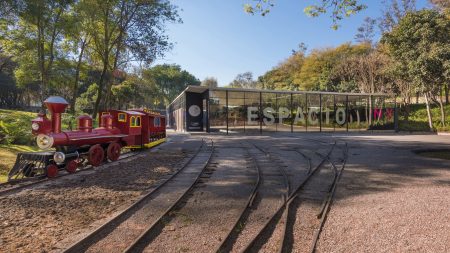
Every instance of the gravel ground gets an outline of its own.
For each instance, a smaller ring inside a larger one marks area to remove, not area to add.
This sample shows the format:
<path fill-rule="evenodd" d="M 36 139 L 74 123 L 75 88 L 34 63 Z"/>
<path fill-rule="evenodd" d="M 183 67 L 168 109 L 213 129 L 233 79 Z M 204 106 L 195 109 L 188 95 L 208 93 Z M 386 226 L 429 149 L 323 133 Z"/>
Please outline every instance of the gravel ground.
<path fill-rule="evenodd" d="M 114 164 L 107 164 L 93 171 L 85 172 L 46 183 L 10 196 L 0 198 L 0 249 L 4 252 L 45 252 L 54 249 L 55 244 L 67 237 L 73 236 L 80 230 L 87 228 L 91 223 L 104 218 L 134 201 L 159 178 L 170 173 L 185 156 L 182 152 L 147 152 L 137 156 L 120 161 Z"/>
<path fill-rule="evenodd" d="M 236 239 L 231 252 L 241 252 L 247 244 L 251 241 L 260 230 L 266 222 L 278 209 L 284 200 L 283 197 L 286 193 L 285 191 L 286 187 L 283 175 L 281 173 L 278 167 L 284 165 L 281 161 L 275 162 L 270 160 L 265 154 L 253 147 L 250 152 L 258 164 L 261 172 L 261 178 L 260 187 L 256 198 L 253 207 L 254 208 L 245 221 L 245 224 L 242 230 Z"/>
<path fill-rule="evenodd" d="M 217 249 L 228 233 L 232 228 L 246 204 L 256 182 L 256 172 L 252 161 L 249 160 L 247 152 L 242 148 L 235 147 L 231 148 L 220 148 L 221 145 L 217 143 L 215 152 L 209 167 L 206 169 L 215 171 L 209 179 L 204 176 L 201 184 L 197 185 L 195 189 L 185 205 L 172 213 L 171 219 L 160 234 L 147 247 L 144 252 L 212 252 Z"/>
<path fill-rule="evenodd" d="M 337 189 L 337 195 L 320 238 L 317 251 L 324 252 L 450 252 L 450 169 L 450 162 L 444 160 L 424 158 L 411 153 L 404 139 L 404 145 L 399 146 L 397 142 L 382 144 L 366 142 L 363 149 L 361 145 L 354 145 L 350 150 L 349 162 Z M 420 149 L 425 147 L 419 144 Z"/>
<path fill-rule="evenodd" d="M 145 231 L 146 227 L 152 224 L 179 198 L 184 194 L 194 182 L 203 169 L 210 155 L 210 152 L 205 146 L 191 161 L 188 157 L 183 163 L 185 166 L 177 175 L 155 191 L 127 213 L 126 221 L 121 218 L 112 225 L 108 229 L 104 230 L 84 247 L 76 250 L 91 252 L 122 252 Z"/>

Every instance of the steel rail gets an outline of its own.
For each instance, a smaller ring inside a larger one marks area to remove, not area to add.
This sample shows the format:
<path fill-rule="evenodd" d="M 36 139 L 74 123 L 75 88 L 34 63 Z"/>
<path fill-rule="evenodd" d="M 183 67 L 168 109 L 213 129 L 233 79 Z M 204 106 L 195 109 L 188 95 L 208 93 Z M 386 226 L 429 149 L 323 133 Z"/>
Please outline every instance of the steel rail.
<path fill-rule="evenodd" d="M 290 214 L 290 206 L 294 199 L 291 199 L 287 201 L 285 210 L 284 208 L 283 218 L 284 216 L 284 224 L 282 230 L 282 241 L 280 242 L 280 246 L 278 252 L 281 253 L 285 251 L 286 239 L 286 237 L 288 225 Z M 311 158 L 306 155 L 302 152 L 296 149 L 294 151 L 298 153 L 305 159 L 308 161 L 308 166 L 307 175 L 311 174 L 312 169 L 312 165 Z"/>
<path fill-rule="evenodd" d="M 228 246 L 232 237 L 235 235 L 237 228 L 241 221 L 242 222 L 245 215 L 248 211 L 253 205 L 254 200 L 256 197 L 260 186 L 261 176 L 261 172 L 260 168 L 255 159 L 251 155 L 247 148 L 246 150 L 249 156 L 253 162 L 254 163 L 257 174 L 256 181 L 255 185 L 248 199 L 245 207 L 240 214 L 238 218 L 232 228 L 228 233 L 226 237 L 215 251 L 219 253 L 220 252 L 229 251 Z"/>
<path fill-rule="evenodd" d="M 91 170 L 97 168 L 90 165 L 85 166 L 85 167 L 77 169 L 77 171 L 73 173 L 68 173 L 59 175 L 54 178 L 38 178 L 40 179 L 34 178 L 29 178 L 6 182 L 0 184 L 0 197 L 6 195 L 16 192 L 29 187 L 60 178 L 80 173 L 86 171 Z M 122 160 L 138 155 L 141 152 L 137 151 L 131 151 L 121 155 L 117 161 L 109 162 L 101 165 L 112 165 Z M 7 186 L 10 185 L 14 187 L 12 187 L 1 190 L 2 186 L 3 187 Z M 16 188 L 13 186 L 17 184 Z"/>
<path fill-rule="evenodd" d="M 189 160 L 179 169 L 168 178 L 158 185 L 127 208 L 118 214 L 90 233 L 80 240 L 74 243 L 63 251 L 63 252 L 67 253 L 72 252 L 84 252 L 90 246 L 102 239 L 96 240 L 96 237 L 106 230 L 111 226 L 116 227 L 120 224 L 120 220 L 126 217 L 130 212 L 134 211 L 138 206 L 149 198 L 153 196 L 156 192 L 177 175 L 187 167 L 190 163 L 198 154 L 202 149 L 204 145 L 204 141 L 202 138 L 202 143 L 193 156 L 189 158 Z"/>
<path fill-rule="evenodd" d="M 307 176 L 305 179 L 303 179 L 299 186 L 294 190 L 286 200 L 278 209 L 266 222 L 263 226 L 258 232 L 256 236 L 248 243 L 242 252 L 250 252 L 253 247 L 260 238 L 262 234 L 275 219 L 281 212 L 285 210 L 287 203 L 289 203 L 298 196 L 298 193 L 315 173 L 320 169 L 325 162 L 325 159 L 323 159 Z M 336 144 L 337 143 L 334 143 L 329 151 L 327 155 L 328 158 L 330 154 L 331 154 Z M 283 244 L 285 243 L 284 238 L 282 241 Z M 282 238 L 286 237 L 283 233 Z M 287 229 L 283 229 L 284 233 Z M 281 245 L 281 249 L 285 246 Z"/>
<path fill-rule="evenodd" d="M 201 176 L 209 164 L 213 155 L 215 147 L 214 148 L 214 143 L 211 139 L 211 152 L 207 160 L 200 173 L 199 173 L 194 181 L 187 190 L 185 190 L 183 194 L 154 222 L 145 228 L 144 232 L 135 240 L 133 242 L 128 248 L 123 251 L 124 253 L 137 252 L 142 252 L 150 241 L 147 237 L 151 235 L 155 228 L 162 224 L 163 221 L 181 202 L 191 191 L 198 182 Z"/>
<path fill-rule="evenodd" d="M 342 165 L 338 173 L 338 175 L 333 183 L 332 192 L 328 195 L 325 208 L 323 215 L 321 215 L 321 218 L 319 227 L 315 232 L 313 241 L 310 250 L 311 253 L 314 253 L 322 230 L 326 220 L 331 207 L 332 202 L 335 194 L 338 182 L 345 168 L 348 158 L 348 147 L 347 143 L 345 143 L 344 156 L 344 160 Z M 333 167 L 337 170 L 336 166 L 335 165 L 332 161 L 328 159 L 328 160 Z"/>

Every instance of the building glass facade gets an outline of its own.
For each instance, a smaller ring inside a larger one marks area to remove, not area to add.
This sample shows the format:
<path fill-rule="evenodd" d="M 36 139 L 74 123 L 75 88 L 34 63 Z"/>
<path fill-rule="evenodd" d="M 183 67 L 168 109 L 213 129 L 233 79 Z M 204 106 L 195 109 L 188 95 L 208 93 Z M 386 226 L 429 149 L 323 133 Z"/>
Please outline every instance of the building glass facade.
<path fill-rule="evenodd" d="M 388 95 L 378 94 L 339 93 L 321 92 L 299 92 L 237 89 L 225 88 L 219 88 L 209 89 L 205 88 L 204 95 L 207 105 L 204 112 L 207 118 L 204 122 L 207 126 L 203 129 L 209 132 L 221 132 L 231 134 L 256 134 L 274 132 L 337 132 L 379 130 L 395 130 L 396 120 L 396 100 Z M 188 115 L 187 108 L 183 108 L 183 96 L 182 95 L 168 108 L 170 127 L 176 126 L 179 130 L 180 124 L 173 124 L 171 119 L 185 121 L 186 116 L 180 116 L 179 113 Z M 188 88 L 184 93 L 189 93 Z"/>

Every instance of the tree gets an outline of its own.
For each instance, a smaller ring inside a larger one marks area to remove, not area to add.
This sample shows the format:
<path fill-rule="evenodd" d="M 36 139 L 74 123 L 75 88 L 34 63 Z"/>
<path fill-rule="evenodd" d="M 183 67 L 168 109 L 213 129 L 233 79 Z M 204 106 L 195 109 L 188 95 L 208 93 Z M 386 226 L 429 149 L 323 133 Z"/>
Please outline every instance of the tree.
<path fill-rule="evenodd" d="M 367 7 L 366 5 L 362 4 L 357 0 L 319 0 L 317 4 L 306 7 L 303 11 L 309 16 L 316 17 L 322 14 L 327 13 L 327 11 L 331 11 L 331 17 L 333 21 L 333 30 L 338 28 L 337 22 L 345 17 L 348 17 L 354 14 L 359 12 Z M 244 10 L 248 13 L 254 14 L 259 13 L 263 16 L 267 15 L 270 11 L 270 10 L 274 5 L 275 0 L 252 0 L 252 3 L 244 4 Z"/>
<path fill-rule="evenodd" d="M 55 61 L 60 57 L 61 52 L 60 43 L 63 38 L 62 32 L 67 24 L 65 12 L 69 10 L 72 0 L 57 0 L 53 1 L 35 0 L 31 1 L 21 0 L 7 0 L 2 3 L 2 7 L 8 9 L 9 13 L 0 17 L 0 20 L 3 25 L 0 30 L 0 37 L 5 48 L 8 53 L 15 56 L 16 60 L 19 64 L 19 73 L 33 72 L 33 75 L 22 75 L 16 76 L 18 83 L 24 86 L 37 81 L 40 85 L 40 97 L 41 101 L 50 94 L 52 82 L 52 73 Z M 22 77 L 26 79 L 19 79 Z"/>
<path fill-rule="evenodd" d="M 444 83 L 450 81 L 450 52 L 448 49 L 450 46 L 450 20 L 443 15 L 436 11 L 430 10 L 424 10 L 414 13 L 408 13 L 390 33 L 383 34 L 382 42 L 387 46 L 389 54 L 398 62 L 397 66 L 404 66 L 405 73 L 413 83 L 415 90 L 425 96 L 429 125 L 431 131 L 433 128 L 433 122 L 430 109 L 430 101 L 432 97 L 438 95 L 441 111 L 441 123 L 445 126 L 445 113 L 440 93 Z"/>
<path fill-rule="evenodd" d="M 210 88 L 217 88 L 218 86 L 218 82 L 216 78 L 212 77 L 207 77 L 201 82 L 201 86 L 204 86 Z"/>
<path fill-rule="evenodd" d="M 357 29 L 357 33 L 355 36 L 355 40 L 359 43 L 366 43 L 371 44 L 373 43 L 373 39 L 375 35 L 375 32 L 374 28 L 376 23 L 376 20 L 369 17 L 366 17 L 363 24 Z"/>
<path fill-rule="evenodd" d="M 295 90 L 300 90 L 301 81 L 299 79 L 299 75 L 305 59 L 304 52 L 307 50 L 302 42 L 299 46 L 299 50 L 293 51 L 294 54 L 274 68 L 258 78 L 258 85 L 263 89 Z"/>
<path fill-rule="evenodd" d="M 408 12 L 414 12 L 416 9 L 416 0 L 383 0 L 383 6 L 387 6 L 382 12 L 382 17 L 379 18 L 379 28 L 381 31 L 383 33 L 391 31 Z"/>
<path fill-rule="evenodd" d="M 339 63 L 345 59 L 355 55 L 367 54 L 371 49 L 371 45 L 367 44 L 352 45 L 347 43 L 337 47 L 319 50 L 313 50 L 305 59 L 302 66 L 301 71 L 298 76 L 298 83 L 301 84 L 301 89 L 306 90 L 335 91 L 337 91 L 339 82 L 334 82 L 333 78 L 333 70 Z"/>
<path fill-rule="evenodd" d="M 450 1 L 446 0 L 429 0 L 432 4 L 438 8 L 443 9 L 450 9 Z"/>
<path fill-rule="evenodd" d="M 132 0 L 85 0 L 83 9 L 87 18 L 89 26 L 89 33 L 92 38 L 92 47 L 97 59 L 99 59 L 102 71 L 98 83 L 99 88 L 93 111 L 93 117 L 96 117 L 97 112 L 103 100 L 104 107 L 107 101 L 102 97 L 105 92 L 109 97 L 112 84 L 111 73 L 121 67 L 124 68 L 126 63 L 133 61 L 141 62 L 145 64 L 149 64 L 154 61 L 156 57 L 162 56 L 171 46 L 165 33 L 165 28 L 164 24 L 167 22 L 176 22 L 180 21 L 177 13 L 177 8 L 167 0 L 148 1 Z"/>
<path fill-rule="evenodd" d="M 187 86 L 192 85 L 200 85 L 201 83 L 197 78 L 185 70 L 182 70 L 179 65 L 174 65 L 164 64 L 162 65 L 157 65 L 151 68 L 142 71 L 142 78 L 147 82 L 155 84 L 166 104 L 167 104 L 174 100 Z"/>
<path fill-rule="evenodd" d="M 335 76 L 339 76 L 342 80 L 349 81 L 353 80 L 357 84 L 359 92 L 366 93 L 386 92 L 388 89 L 387 84 L 387 80 L 385 72 L 389 60 L 387 56 L 377 51 L 372 51 L 368 54 L 356 55 L 342 60 L 334 72 Z M 370 113 L 372 110 L 372 100 L 369 96 L 369 106 L 367 115 L 369 115 L 369 124 L 372 124 L 372 114 Z"/>
<path fill-rule="evenodd" d="M 229 85 L 229 87 L 235 88 L 239 88 L 252 89 L 256 88 L 257 82 L 253 80 L 253 74 L 250 72 L 244 72 L 246 73 L 238 74 L 235 78 Z"/>

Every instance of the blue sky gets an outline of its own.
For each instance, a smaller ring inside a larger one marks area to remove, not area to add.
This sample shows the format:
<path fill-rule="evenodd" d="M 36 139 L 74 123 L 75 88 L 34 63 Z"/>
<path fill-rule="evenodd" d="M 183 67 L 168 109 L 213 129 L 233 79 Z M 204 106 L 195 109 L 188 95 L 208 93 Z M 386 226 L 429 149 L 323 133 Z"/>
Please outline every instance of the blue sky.
<path fill-rule="evenodd" d="M 167 25 L 170 41 L 174 43 L 174 48 L 166 54 L 165 58 L 157 61 L 157 64 L 165 63 L 178 64 L 201 80 L 208 76 L 217 77 L 220 87 L 229 84 L 237 74 L 249 71 L 253 72 L 255 79 L 291 55 L 291 49 L 296 49 L 301 42 L 305 43 L 309 49 L 331 47 L 347 42 L 353 41 L 358 27 L 362 24 L 363 19 L 368 16 L 375 18 L 379 17 L 383 7 L 380 0 L 368 0 L 362 1 L 369 7 L 360 13 L 340 22 L 341 27 L 336 31 L 331 29 L 332 21 L 328 14 L 315 18 L 307 17 L 303 12 L 304 7 L 321 0 L 278 0 L 274 1 L 276 5 L 267 16 L 251 15 L 244 13 L 243 6 L 247 1 L 243 0 L 176 0 L 171 1 L 181 9 L 180 15 L 184 23 Z M 419 8 L 427 6 L 427 0 L 416 0 Z"/>

